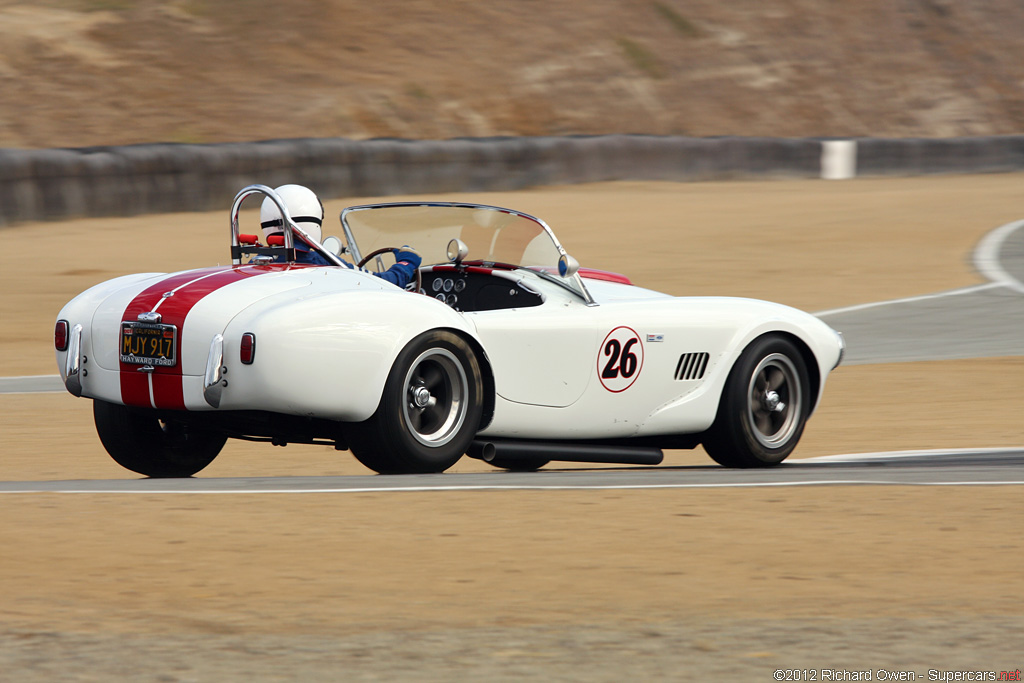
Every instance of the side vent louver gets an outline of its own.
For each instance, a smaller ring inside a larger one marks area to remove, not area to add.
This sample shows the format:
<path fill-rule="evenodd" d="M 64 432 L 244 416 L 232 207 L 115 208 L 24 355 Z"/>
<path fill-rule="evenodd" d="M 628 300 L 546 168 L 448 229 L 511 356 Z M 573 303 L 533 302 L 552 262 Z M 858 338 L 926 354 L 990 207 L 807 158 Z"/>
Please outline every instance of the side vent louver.
<path fill-rule="evenodd" d="M 710 358 L 709 353 L 703 352 L 701 353 L 688 353 L 682 354 L 676 367 L 675 376 L 675 380 L 697 380 L 702 378 L 706 370 Z"/>

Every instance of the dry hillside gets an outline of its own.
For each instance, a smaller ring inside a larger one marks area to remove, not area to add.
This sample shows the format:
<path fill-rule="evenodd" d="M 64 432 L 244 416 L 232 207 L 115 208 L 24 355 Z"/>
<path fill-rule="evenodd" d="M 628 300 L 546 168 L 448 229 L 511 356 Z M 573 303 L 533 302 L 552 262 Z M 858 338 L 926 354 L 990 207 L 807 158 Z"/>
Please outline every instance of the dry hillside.
<path fill-rule="evenodd" d="M 594 134 L 614 132 L 697 135 L 846 136 L 941 136 L 1021 133 L 1024 125 L 1024 4 L 1017 0 L 737 0 L 729 3 L 716 0 L 377 0 L 369 4 L 347 0 L 0 0 L 0 147 L 84 146 L 159 141 L 204 142 L 323 136 L 437 138 L 462 136 Z"/>

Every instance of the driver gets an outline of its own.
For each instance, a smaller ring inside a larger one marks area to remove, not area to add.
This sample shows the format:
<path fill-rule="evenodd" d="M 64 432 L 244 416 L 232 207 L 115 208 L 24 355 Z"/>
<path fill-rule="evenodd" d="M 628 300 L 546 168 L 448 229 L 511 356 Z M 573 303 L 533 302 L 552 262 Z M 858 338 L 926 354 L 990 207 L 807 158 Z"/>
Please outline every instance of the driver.
<path fill-rule="evenodd" d="M 275 192 L 281 197 L 293 221 L 314 240 L 320 242 L 324 212 L 322 204 L 316 194 L 304 186 L 289 184 L 276 188 Z M 395 255 L 396 263 L 386 271 L 373 274 L 391 283 L 404 288 L 415 276 L 417 270 L 421 263 L 421 258 L 415 250 L 408 246 L 404 246 Z M 270 235 L 283 234 L 284 228 L 281 213 L 274 201 L 266 197 L 261 207 L 261 225 L 264 237 L 269 242 Z M 320 253 L 313 249 L 296 233 L 294 243 L 297 263 L 316 265 L 333 265 Z M 354 265 L 342 260 L 343 265 L 356 270 Z"/>

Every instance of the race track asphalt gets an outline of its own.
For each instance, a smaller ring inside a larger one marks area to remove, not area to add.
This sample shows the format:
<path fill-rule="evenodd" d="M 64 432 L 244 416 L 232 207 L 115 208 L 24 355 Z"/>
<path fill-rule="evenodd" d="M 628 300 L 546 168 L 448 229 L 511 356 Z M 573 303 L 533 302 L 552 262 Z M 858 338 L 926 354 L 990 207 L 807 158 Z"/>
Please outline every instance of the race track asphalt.
<path fill-rule="evenodd" d="M 872 303 L 816 313 L 826 322 L 844 334 L 848 347 L 845 364 L 860 364 L 1024 355 L 1024 220 L 997 228 L 980 243 L 973 256 L 974 267 L 990 280 L 988 284 L 898 300 Z"/>
<path fill-rule="evenodd" d="M 773 469 L 730 470 L 716 465 L 698 466 L 662 466 L 654 468 L 611 467 L 559 470 L 556 463 L 540 471 L 526 473 L 506 472 L 383 476 L 211 478 L 0 482 L 0 493 L 183 494 L 280 493 L 336 493 L 598 489 L 673 489 L 735 487 L 770 487 L 824 485 L 1024 485 L 1024 449 L 987 449 L 835 456 L 788 461 Z"/>

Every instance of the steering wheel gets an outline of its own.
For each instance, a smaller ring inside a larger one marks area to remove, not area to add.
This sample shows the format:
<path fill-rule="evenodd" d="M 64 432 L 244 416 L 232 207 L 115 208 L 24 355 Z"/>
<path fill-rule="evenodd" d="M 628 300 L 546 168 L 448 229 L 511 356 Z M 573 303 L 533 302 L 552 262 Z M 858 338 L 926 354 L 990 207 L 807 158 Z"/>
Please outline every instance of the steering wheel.
<path fill-rule="evenodd" d="M 403 249 L 396 247 L 382 247 L 371 252 L 364 257 L 357 263 L 357 267 L 361 268 L 372 259 L 384 253 L 389 253 L 396 254 Z M 420 292 L 422 288 L 422 277 L 420 269 L 416 267 L 414 281 L 410 284 L 414 285 L 413 292 Z M 408 289 L 408 284 L 406 288 Z"/>

